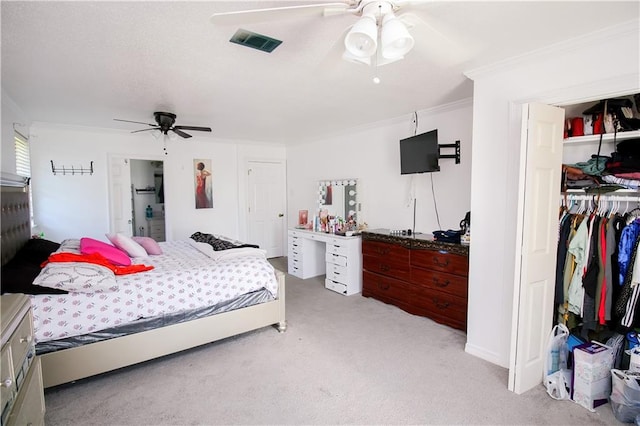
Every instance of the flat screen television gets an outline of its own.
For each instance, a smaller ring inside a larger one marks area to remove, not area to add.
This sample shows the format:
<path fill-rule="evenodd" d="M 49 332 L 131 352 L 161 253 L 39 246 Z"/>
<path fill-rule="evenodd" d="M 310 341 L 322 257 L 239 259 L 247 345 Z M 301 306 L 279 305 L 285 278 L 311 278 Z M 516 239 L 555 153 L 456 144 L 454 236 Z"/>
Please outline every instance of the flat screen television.
<path fill-rule="evenodd" d="M 440 171 L 439 164 L 439 151 L 437 129 L 400 140 L 400 148 L 401 174 L 409 174 L 433 172 Z"/>

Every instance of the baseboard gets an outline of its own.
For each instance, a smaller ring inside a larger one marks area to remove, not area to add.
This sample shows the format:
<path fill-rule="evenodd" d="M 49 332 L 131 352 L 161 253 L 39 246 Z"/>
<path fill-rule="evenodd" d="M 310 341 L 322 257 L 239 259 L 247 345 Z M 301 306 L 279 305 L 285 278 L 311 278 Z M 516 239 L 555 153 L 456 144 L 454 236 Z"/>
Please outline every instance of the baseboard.
<path fill-rule="evenodd" d="M 483 348 L 467 343 L 465 345 L 465 352 L 482 359 L 497 365 L 505 368 L 509 368 L 508 361 L 506 362 L 499 357 L 497 353 L 487 351 Z"/>

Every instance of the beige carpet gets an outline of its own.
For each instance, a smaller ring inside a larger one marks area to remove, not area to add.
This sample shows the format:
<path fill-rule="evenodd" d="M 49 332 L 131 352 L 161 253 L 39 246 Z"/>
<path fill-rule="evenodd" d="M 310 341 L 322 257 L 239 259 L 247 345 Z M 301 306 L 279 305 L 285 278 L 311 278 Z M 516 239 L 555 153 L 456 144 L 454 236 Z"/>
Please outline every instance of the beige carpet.
<path fill-rule="evenodd" d="M 593 413 L 572 402 L 552 400 L 541 386 L 523 395 L 515 395 L 507 390 L 507 370 L 464 353 L 465 334 L 360 295 L 346 297 L 323 288 L 323 276 L 303 281 L 287 274 L 287 317 L 289 328 L 283 335 L 269 327 L 177 354 L 45 391 L 47 425 L 93 424 L 97 425 L 300 424 L 548 424 L 558 425 L 618 424 L 608 403 Z M 281 269 L 286 270 L 286 257 L 272 260 Z"/>

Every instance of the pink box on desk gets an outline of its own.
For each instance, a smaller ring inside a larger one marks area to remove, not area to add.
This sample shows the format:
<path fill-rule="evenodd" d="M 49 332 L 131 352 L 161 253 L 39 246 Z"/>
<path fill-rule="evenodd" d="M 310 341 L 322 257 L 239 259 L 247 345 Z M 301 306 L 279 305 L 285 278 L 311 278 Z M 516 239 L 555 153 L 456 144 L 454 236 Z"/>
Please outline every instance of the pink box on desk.
<path fill-rule="evenodd" d="M 612 348 L 597 342 L 590 342 L 575 347 L 573 351 L 574 362 L 573 375 L 572 400 L 588 409 L 592 411 L 597 407 L 606 403 L 611 393 L 611 368 L 613 368 L 614 356 Z"/>

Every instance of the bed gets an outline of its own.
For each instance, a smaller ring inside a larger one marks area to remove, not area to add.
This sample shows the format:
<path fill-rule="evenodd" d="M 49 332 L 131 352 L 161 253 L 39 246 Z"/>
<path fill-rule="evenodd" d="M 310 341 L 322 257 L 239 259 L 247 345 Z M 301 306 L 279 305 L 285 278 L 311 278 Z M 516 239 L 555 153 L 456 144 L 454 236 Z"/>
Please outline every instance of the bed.
<path fill-rule="evenodd" d="M 259 290 L 254 288 L 247 294 L 238 295 L 229 290 L 225 300 L 213 306 L 201 306 L 192 300 L 183 301 L 190 308 L 169 312 L 147 307 L 144 292 L 151 290 L 139 283 L 160 280 L 163 269 L 173 261 L 167 257 L 176 250 L 181 251 L 194 262 L 201 262 L 206 250 L 198 251 L 192 241 L 162 243 L 167 255 L 141 260 L 137 263 L 154 266 L 153 270 L 117 277 L 117 291 L 134 287 L 137 280 L 140 293 L 135 295 L 137 309 L 148 310 L 149 314 L 139 320 L 126 322 L 118 320 L 102 329 L 87 326 L 87 331 L 63 338 L 54 331 L 48 343 L 54 346 L 45 348 L 42 330 L 44 319 L 51 321 L 57 301 L 68 300 L 71 307 L 77 293 L 31 295 L 36 338 L 36 350 L 41 360 L 45 388 L 54 386 L 106 372 L 181 351 L 267 326 L 275 326 L 281 333 L 286 330 L 285 307 L 285 274 L 272 267 L 266 259 L 232 256 L 228 259 L 217 259 L 217 272 L 204 272 L 195 264 L 189 273 L 199 270 L 198 280 L 214 288 L 219 281 L 235 279 L 224 276 L 226 270 L 238 271 L 246 265 L 253 265 L 253 274 L 264 276 L 265 271 L 270 271 L 270 284 Z M 30 239 L 30 221 L 27 195 L 20 180 L 8 180 L 3 176 L 2 189 L 1 244 L 3 268 Z M 155 294 L 155 298 L 164 299 L 164 306 L 171 296 L 169 287 L 165 286 Z M 174 292 L 180 287 L 177 278 L 172 277 Z M 104 292 L 97 299 L 114 296 L 109 292 Z M 208 303 L 205 297 L 197 297 L 198 303 Z M 70 322 L 68 317 L 58 322 Z M 128 281 L 121 281 L 124 276 Z M 58 341 L 63 343 L 56 347 Z"/>

